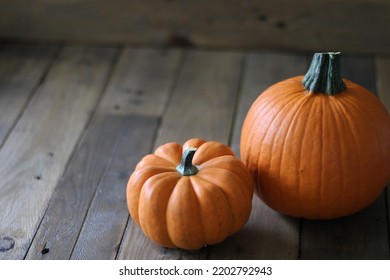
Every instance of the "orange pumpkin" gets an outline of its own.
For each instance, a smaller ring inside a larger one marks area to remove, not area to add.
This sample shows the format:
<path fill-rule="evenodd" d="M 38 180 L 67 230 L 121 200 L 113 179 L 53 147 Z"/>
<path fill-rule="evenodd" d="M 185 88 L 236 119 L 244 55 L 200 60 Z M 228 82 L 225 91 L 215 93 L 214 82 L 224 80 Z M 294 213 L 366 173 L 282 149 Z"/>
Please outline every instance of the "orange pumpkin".
<path fill-rule="evenodd" d="M 293 216 L 311 219 L 331 219 L 352 214 L 370 205 L 381 194 L 390 178 L 390 115 L 375 95 L 356 83 L 340 78 L 340 53 L 319 53 L 314 55 L 312 63 L 306 75 L 291 78 L 273 85 L 264 91 L 252 105 L 243 124 L 240 147 L 241 156 L 254 178 L 256 187 L 255 192 L 267 205 L 279 212 Z"/>
<path fill-rule="evenodd" d="M 190 139 L 182 146 L 176 143 L 168 143 L 157 148 L 154 154 L 147 155 L 137 165 L 128 182 L 127 189 L 127 196 L 128 208 L 132 218 L 141 228 L 146 236 L 155 242 L 165 247 L 179 248 L 191 250 L 200 248 L 208 244 L 216 244 L 240 230 L 249 218 L 253 193 L 253 183 L 251 175 L 241 160 L 236 157 L 228 146 L 217 142 L 206 142 L 200 139 Z"/>

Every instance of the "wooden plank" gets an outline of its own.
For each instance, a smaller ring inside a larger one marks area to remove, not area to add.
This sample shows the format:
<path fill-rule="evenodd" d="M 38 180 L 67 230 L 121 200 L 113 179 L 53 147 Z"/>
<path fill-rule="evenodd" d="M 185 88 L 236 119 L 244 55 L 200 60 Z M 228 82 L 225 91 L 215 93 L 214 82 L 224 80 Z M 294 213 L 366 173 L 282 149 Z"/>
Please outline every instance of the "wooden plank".
<path fill-rule="evenodd" d="M 378 57 L 375 61 L 376 79 L 376 83 L 378 96 L 387 109 L 390 114 L 390 79 L 389 81 L 390 73 L 390 59 L 383 57 Z M 387 205 L 387 209 L 388 225 L 390 225 L 390 183 L 389 181 L 387 188 L 385 192 Z M 389 240 L 389 247 L 390 245 L 390 231 L 388 232 Z"/>
<path fill-rule="evenodd" d="M 327 221 L 304 221 L 302 229 L 301 259 L 361 259 L 365 260 L 372 259 L 389 259 L 389 248 L 388 241 L 386 212 L 384 195 L 382 195 L 374 204 L 360 213 L 344 218 Z"/>
<path fill-rule="evenodd" d="M 56 185 L 75 146 L 99 99 L 111 69 L 111 65 L 116 53 L 115 49 L 100 48 L 66 47 L 58 58 L 49 73 L 47 78 L 37 91 L 17 124 L 0 151 L 0 181 L 0 239 L 9 241 L 12 245 L 0 250 L 0 259 L 20 259 L 24 257 Z"/>
<path fill-rule="evenodd" d="M 156 131 L 158 123 L 158 118 L 154 117 L 142 117 L 133 115 L 133 116 L 122 117 L 122 125 L 115 135 L 119 138 L 114 149 L 109 163 L 102 177 L 88 212 L 78 239 L 71 257 L 73 259 L 115 259 L 127 222 L 129 216 L 125 194 L 127 182 L 131 172 L 135 167 L 141 157 L 150 152 L 153 145 L 154 135 Z"/>
<path fill-rule="evenodd" d="M 390 78 L 389 80 L 390 74 L 390 58 L 378 57 L 375 61 L 376 82 L 377 90 L 378 95 L 382 103 L 384 104 L 390 114 Z"/>
<path fill-rule="evenodd" d="M 134 114 L 150 116 L 161 116 L 165 109 L 173 87 L 177 72 L 180 68 L 180 64 L 183 58 L 183 52 L 178 49 L 140 49 L 126 48 L 119 61 L 114 74 L 100 105 L 101 110 L 109 114 L 121 115 Z"/>
<path fill-rule="evenodd" d="M 360 212 L 351 216 L 330 221 L 303 221 L 301 236 L 301 259 L 389 259 L 389 249 L 388 230 L 385 200 L 384 193 L 372 205 Z M 375 88 L 374 65 L 372 59 L 367 58 L 349 57 L 343 57 L 342 62 L 343 76 L 356 82 L 375 92 Z"/>
<path fill-rule="evenodd" d="M 202 137 L 207 140 L 215 140 L 227 143 L 233 118 L 237 91 L 241 68 L 242 57 L 240 53 L 202 51 L 191 51 L 187 56 L 178 80 L 176 87 L 165 114 L 155 144 L 155 148 L 163 143 L 174 141 L 182 143 L 190 137 Z M 166 249 L 153 243 L 145 237 L 139 227 L 130 219 L 117 258 L 122 259 L 198 259 L 207 257 L 207 248 L 196 251 L 186 251 L 174 249 Z"/>
<path fill-rule="evenodd" d="M 0 46 L 0 147 L 17 120 L 20 116 L 27 105 L 32 95 L 49 68 L 53 59 L 59 48 L 55 46 L 29 45 L 7 44 Z"/>
<path fill-rule="evenodd" d="M 190 138 L 195 137 L 228 143 L 230 131 L 235 105 L 242 59 L 241 53 L 229 52 L 197 51 L 190 51 L 187 57 L 173 95 L 163 119 L 161 128 L 155 146 L 156 147 L 168 142 L 175 141 L 179 143 L 183 143 Z"/>
<path fill-rule="evenodd" d="M 93 196 L 110 159 L 112 155 L 112 150 L 116 143 L 123 127 L 123 119 L 114 116 L 96 115 L 93 119 L 71 159 L 69 164 L 51 200 L 44 217 L 29 249 L 26 259 L 69 259 L 75 244 Z"/>
<path fill-rule="evenodd" d="M 357 83 L 366 88 L 376 95 L 377 95 L 374 72 L 375 74 L 375 66 L 372 57 L 368 56 L 359 56 L 353 55 L 346 53 L 347 54 L 342 53 L 341 64 L 341 73 L 342 77 Z"/>
<path fill-rule="evenodd" d="M 268 207 L 255 195 L 253 199 L 252 212 L 249 221 L 239 233 L 231 237 L 222 244 L 214 246 L 210 249 L 209 258 L 214 259 L 295 259 L 298 257 L 299 233 L 299 220 L 280 215 Z M 239 150 L 242 124 L 251 105 L 261 92 L 270 86 L 275 83 L 291 77 L 304 74 L 307 68 L 306 56 L 300 55 L 292 55 L 280 53 L 264 52 L 262 53 L 251 53 L 246 55 L 246 66 L 244 72 L 245 74 L 239 100 L 239 104 L 232 135 L 231 145 L 235 153 L 239 156 Z"/>
<path fill-rule="evenodd" d="M 336 50 L 369 53 L 390 53 L 390 37 L 383 34 L 389 34 L 390 18 L 390 3 L 386 0 L 346 0 L 340 1 L 322 0 L 314 1 L 300 0 L 292 1 L 276 0 L 272 1 L 258 0 L 238 1 L 240 0 L 190 1 L 145 0 L 141 3 L 132 1 L 118 0 L 107 1 L 101 0 L 89 1 L 85 0 L 57 1 L 37 0 L 26 6 L 23 0 L 6 1 L 2 0 L 0 4 L 0 38 L 89 42 L 154 44 L 163 45 L 169 44 L 208 47 L 259 48 L 271 48 L 305 50 Z"/>
<path fill-rule="evenodd" d="M 104 204 L 103 208 L 107 211 L 110 197 L 104 192 L 109 185 L 119 178 L 111 178 L 113 164 L 119 164 L 118 160 L 128 160 L 130 155 L 135 156 L 142 152 L 128 153 L 128 147 L 122 143 L 126 138 L 130 144 L 135 143 L 140 136 L 145 136 L 146 131 L 142 130 L 140 135 L 134 135 L 134 140 L 124 137 L 129 133 L 135 133 L 132 128 L 137 128 L 135 121 L 139 119 L 141 124 L 146 124 L 145 129 L 150 129 L 150 133 L 155 133 L 150 117 L 159 118 L 164 108 L 164 99 L 168 99 L 177 71 L 181 64 L 182 52 L 178 50 L 136 49 L 129 48 L 124 50 L 118 62 L 92 122 L 73 157 L 52 199 L 26 258 L 35 259 L 69 259 L 83 226 L 83 232 L 77 244 L 73 258 L 78 258 L 86 257 L 93 249 L 86 248 L 85 239 L 95 240 L 92 229 L 95 224 L 88 221 L 105 218 L 100 211 L 96 213 L 90 209 L 86 222 L 84 221 L 90 206 Z M 121 226 L 128 216 L 126 205 L 121 204 L 123 192 L 118 192 L 119 200 L 108 210 L 113 211 L 119 207 L 121 211 L 126 210 L 125 219 L 109 219 L 103 223 L 113 225 L 108 236 L 104 236 L 102 228 L 99 237 L 105 237 L 105 244 L 114 244 L 110 250 L 103 251 L 113 253 L 119 241 L 113 239 L 123 235 Z M 127 168 L 120 179 L 125 179 L 123 175 L 134 167 L 124 163 L 119 169 Z M 146 137 L 139 147 L 145 147 L 155 137 Z M 150 116 L 145 118 L 139 118 L 134 114 Z M 152 144 L 149 144 L 149 150 L 144 153 L 150 152 Z M 123 135 L 122 131 L 130 130 Z M 112 228 L 119 229 L 114 232 Z"/>

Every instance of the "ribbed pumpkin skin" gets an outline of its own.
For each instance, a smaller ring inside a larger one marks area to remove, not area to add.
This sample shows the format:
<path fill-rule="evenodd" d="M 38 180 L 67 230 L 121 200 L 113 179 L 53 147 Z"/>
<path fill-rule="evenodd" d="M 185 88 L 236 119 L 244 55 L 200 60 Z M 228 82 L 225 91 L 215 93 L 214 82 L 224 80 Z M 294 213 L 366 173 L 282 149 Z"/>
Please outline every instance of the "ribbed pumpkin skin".
<path fill-rule="evenodd" d="M 257 195 L 269 206 L 277 211 L 288 215 L 310 219 L 331 219 L 352 214 L 368 206 L 381 194 L 390 178 L 390 116 L 386 109 L 373 94 L 361 86 L 344 79 L 346 89 L 340 93 L 332 95 L 308 93 L 302 85 L 303 76 L 298 76 L 278 83 L 265 90 L 252 105 L 243 124 L 240 150 L 242 159 L 252 174 L 255 181 Z"/>
<path fill-rule="evenodd" d="M 217 142 L 206 142 L 200 139 L 191 139 L 182 146 L 176 143 L 168 143 L 157 148 L 154 154 L 147 155 L 139 163 L 130 178 L 127 187 L 127 199 L 129 211 L 133 219 L 141 228 L 146 236 L 161 246 L 191 250 L 197 249 L 209 244 L 216 244 L 240 230 L 249 218 L 253 194 L 253 181 L 251 175 L 241 160 L 236 157 L 228 146 Z M 192 162 L 198 169 L 198 173 L 190 176 L 183 176 L 176 170 L 176 166 L 180 163 L 184 149 L 191 147 L 198 148 Z"/>

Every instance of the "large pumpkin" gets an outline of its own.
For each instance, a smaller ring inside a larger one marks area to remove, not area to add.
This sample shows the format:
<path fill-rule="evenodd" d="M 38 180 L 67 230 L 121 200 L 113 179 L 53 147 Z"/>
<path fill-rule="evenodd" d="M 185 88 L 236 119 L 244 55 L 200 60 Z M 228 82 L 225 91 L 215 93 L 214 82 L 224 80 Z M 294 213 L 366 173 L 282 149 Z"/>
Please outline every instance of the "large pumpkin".
<path fill-rule="evenodd" d="M 291 78 L 273 85 L 264 91 L 252 105 L 243 124 L 240 150 L 242 159 L 252 173 L 256 186 L 256 194 L 269 206 L 279 212 L 293 216 L 311 219 L 330 219 L 345 216 L 356 212 L 368 206 L 381 194 L 390 178 L 390 116 L 386 109 L 373 94 L 361 86 L 348 80 L 342 79 L 340 75 L 340 53 L 319 53 L 314 55 L 312 63 L 306 75 Z"/>
<path fill-rule="evenodd" d="M 166 247 L 189 249 L 197 249 L 209 244 L 216 244 L 240 230 L 249 218 L 253 194 L 253 183 L 251 175 L 241 160 L 236 157 L 228 146 L 217 142 L 206 142 L 200 139 L 190 139 L 182 146 L 176 143 L 168 143 L 157 148 L 154 154 L 147 155 L 137 165 L 128 182 L 127 189 L 127 199 L 129 211 L 133 219 L 141 228 L 146 236 L 160 245 Z"/>

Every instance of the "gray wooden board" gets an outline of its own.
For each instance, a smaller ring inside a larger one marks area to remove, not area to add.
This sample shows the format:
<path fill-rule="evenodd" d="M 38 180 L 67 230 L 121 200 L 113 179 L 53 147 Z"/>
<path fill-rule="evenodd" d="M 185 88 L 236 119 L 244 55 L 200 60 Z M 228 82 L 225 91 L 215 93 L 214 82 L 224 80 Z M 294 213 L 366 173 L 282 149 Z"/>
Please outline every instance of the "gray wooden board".
<path fill-rule="evenodd" d="M 123 118 L 97 114 L 94 118 L 82 138 L 70 161 L 66 170 L 52 198 L 37 232 L 32 243 L 26 258 L 29 259 L 69 259 L 95 192 L 103 174 L 109 162 L 118 139 L 123 127 Z"/>
<path fill-rule="evenodd" d="M 150 116 L 160 116 L 163 114 L 172 91 L 175 81 L 177 73 L 180 68 L 183 55 L 183 51 L 178 49 L 146 49 L 126 48 L 122 53 L 102 101 L 99 109 L 107 113 L 119 115 L 136 114 Z"/>
<path fill-rule="evenodd" d="M 196 137 L 228 143 L 229 135 L 235 109 L 236 96 L 240 77 L 242 58 L 242 54 L 233 52 L 190 51 L 187 56 L 177 82 L 174 92 L 164 116 L 154 148 L 164 143 L 172 141 L 182 143 L 189 138 Z M 186 251 L 178 249 L 165 249 L 153 243 L 145 237 L 140 229 L 134 222 L 130 220 L 126 230 L 120 250 L 117 258 L 122 259 L 203 259 L 207 257 L 207 249 L 192 251 Z"/>
<path fill-rule="evenodd" d="M 99 105 L 92 123 L 70 163 L 62 181 L 58 187 L 28 254 L 28 258 L 66 259 L 70 257 L 90 206 L 105 203 L 99 192 L 95 193 L 99 184 L 112 183 L 114 179 L 109 176 L 102 177 L 118 144 L 119 139 L 123 139 L 122 131 L 135 127 L 134 119 L 140 119 L 140 124 L 147 124 L 146 129 L 151 129 L 150 133 L 155 133 L 155 129 L 145 120 L 133 114 L 159 117 L 162 113 L 171 94 L 171 89 L 174 84 L 176 73 L 180 67 L 182 55 L 181 50 L 161 49 L 141 49 L 125 48 L 119 58 L 114 71 Z M 85 226 L 72 258 L 86 258 L 91 251 L 85 245 L 85 238 L 91 235 L 90 228 L 94 226 L 87 222 Z M 123 231 L 118 230 L 114 234 L 111 230 L 111 236 L 123 236 Z M 155 137 L 148 137 L 141 142 L 147 145 L 148 141 L 153 141 Z M 87 221 L 96 219 L 95 215 L 89 212 Z M 128 160 L 129 154 L 123 154 L 124 160 Z M 108 223 L 118 221 L 123 224 L 123 219 L 108 222 Z M 145 136 L 146 132 L 142 131 L 141 136 Z M 127 211 L 126 207 L 120 209 Z M 149 150 L 143 153 L 150 152 L 151 144 Z M 68 227 L 69 222 L 73 227 Z M 120 146 L 123 151 L 125 147 Z M 115 157 L 123 156 L 119 154 Z M 119 207 L 124 207 L 121 203 Z M 101 220 L 104 216 L 99 216 Z M 42 255 L 42 251 L 47 253 Z"/>
<path fill-rule="evenodd" d="M 126 200 L 126 185 L 131 172 L 141 157 L 146 154 L 151 150 L 158 123 L 158 118 L 152 117 L 131 115 L 124 117 L 116 117 L 117 121 L 122 124 L 115 133 L 117 139 L 115 145 L 111 147 L 112 153 L 111 157 L 97 188 L 78 239 L 71 257 L 73 259 L 114 259 L 119 248 L 129 215 Z"/>
<path fill-rule="evenodd" d="M 234 114 L 237 93 L 242 61 L 242 54 L 234 52 L 190 51 L 187 56 L 181 72 L 178 79 L 174 92 L 162 121 L 162 126 L 159 132 L 155 147 L 168 142 L 174 141 L 179 143 L 183 143 L 190 138 L 195 137 L 227 143 Z"/>
<path fill-rule="evenodd" d="M 301 259 L 306 259 L 389 259 L 389 252 L 387 228 L 387 221 L 385 203 L 385 199 L 383 194 L 373 205 L 357 214 L 348 217 L 327 221 L 304 221 L 302 227 Z"/>
<path fill-rule="evenodd" d="M 239 233 L 231 237 L 221 244 L 213 246 L 210 250 L 209 258 L 214 259 L 294 259 L 298 257 L 299 234 L 299 220 L 283 216 L 270 209 L 255 195 L 253 199 L 252 212 L 249 221 Z M 280 53 L 264 52 L 260 53 L 251 53 L 246 55 L 246 60 L 243 81 L 238 102 L 239 103 L 232 135 L 231 144 L 234 152 L 239 156 L 239 149 L 242 124 L 251 105 L 261 92 L 270 86 L 275 83 L 291 77 L 304 74 L 307 68 L 306 56 L 302 55 L 292 55 Z"/>
<path fill-rule="evenodd" d="M 390 58 L 386 57 L 378 57 L 375 61 L 375 68 L 376 76 L 377 90 L 378 96 L 387 109 L 390 114 Z M 386 195 L 388 224 L 390 225 L 390 183 L 388 183 L 386 191 Z M 389 237 L 390 242 L 390 230 L 388 233 Z"/>
<path fill-rule="evenodd" d="M 373 205 L 354 215 L 347 217 L 330 221 L 310 221 L 304 220 L 302 224 L 301 241 L 301 253 L 300 257 L 303 259 L 389 259 L 388 223 L 386 212 L 385 197 L 383 193 Z M 372 59 L 346 56 L 342 60 L 341 64 L 343 76 L 344 77 L 364 86 L 375 93 L 375 86 L 374 65 Z"/>
<path fill-rule="evenodd" d="M 382 57 L 380 57 L 375 60 L 375 65 L 377 92 L 380 99 L 387 109 L 390 114 L 390 58 Z"/>
<path fill-rule="evenodd" d="M 13 44 L 6 44 L 0 48 L 0 147 L 8 134 L 24 110 L 37 87 L 51 65 L 52 60 L 60 47 L 54 46 L 33 45 Z"/>
<path fill-rule="evenodd" d="M 148 0 L 143 2 L 118 0 L 73 0 L 68 2 L 41 0 L 30 1 L 29 5 L 25 5 L 25 0 L 2 1 L 0 3 L 0 38 L 13 38 L 34 40 L 55 40 L 77 42 L 99 42 L 120 44 L 131 43 L 167 45 L 165 44 L 192 45 L 203 47 L 260 48 L 307 50 L 319 49 L 332 50 L 336 49 L 365 53 L 369 52 L 390 53 L 389 25 L 390 4 L 388 0 L 344 0 L 340 1 L 326 0 L 317 1 L 297 0 L 293 1 L 277 0 L 272 1 L 260 0 L 215 0 L 211 2 L 203 0 L 193 1 Z"/>
<path fill-rule="evenodd" d="M 9 136 L 0 151 L 0 212 L 0 241 L 5 247 L 0 250 L 0 259 L 20 259 L 25 256 L 39 223 L 66 164 L 100 97 L 112 67 L 112 63 L 116 53 L 116 49 L 104 48 L 66 47 L 54 63 L 44 82 L 40 86 Z"/>

